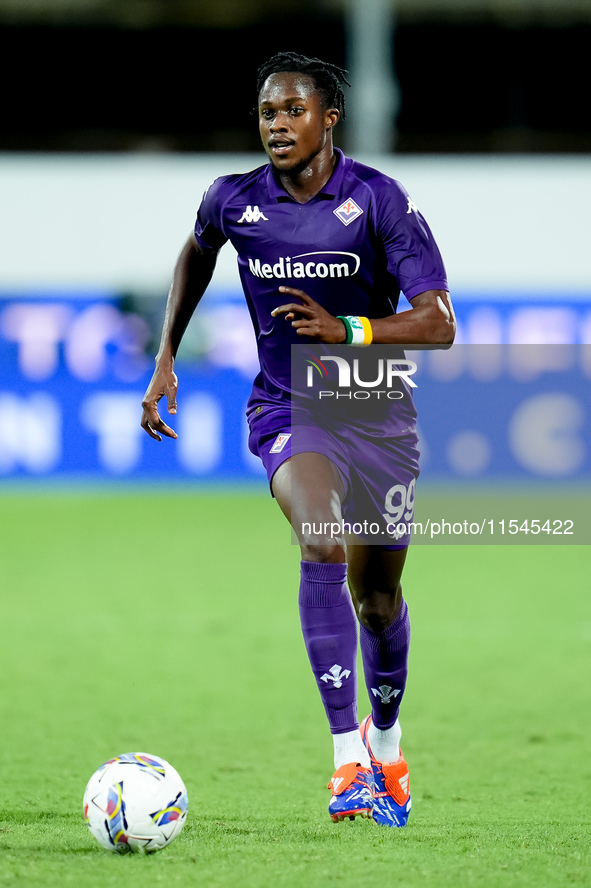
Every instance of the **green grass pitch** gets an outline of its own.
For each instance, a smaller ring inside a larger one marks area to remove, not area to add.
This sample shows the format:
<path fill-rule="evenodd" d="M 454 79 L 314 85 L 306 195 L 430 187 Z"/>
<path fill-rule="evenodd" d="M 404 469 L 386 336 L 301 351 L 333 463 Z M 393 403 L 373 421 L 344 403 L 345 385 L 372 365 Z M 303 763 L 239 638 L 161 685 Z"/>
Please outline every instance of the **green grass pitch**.
<path fill-rule="evenodd" d="M 266 496 L 246 492 L 221 495 L 194 492 L 12 493 L 2 497 L 0 660 L 0 886 L 126 886 L 271 886 L 344 886 L 539 888 L 590 884 L 591 744 L 591 624 L 589 547 L 511 546 L 417 546 L 410 551 L 403 582 L 413 625 L 410 681 L 402 713 L 403 747 L 410 764 L 414 809 L 406 830 L 389 830 L 363 820 L 334 825 L 326 813 L 333 750 L 301 638 L 297 615 L 298 551 L 275 504 Z M 188 821 L 177 843 L 152 857 L 119 857 L 101 849 L 82 822 L 81 799 L 87 779 L 105 759 L 125 751 L 147 751 L 167 758 L 182 774 L 191 796 Z M 359 714 L 369 706 L 363 688 Z"/>

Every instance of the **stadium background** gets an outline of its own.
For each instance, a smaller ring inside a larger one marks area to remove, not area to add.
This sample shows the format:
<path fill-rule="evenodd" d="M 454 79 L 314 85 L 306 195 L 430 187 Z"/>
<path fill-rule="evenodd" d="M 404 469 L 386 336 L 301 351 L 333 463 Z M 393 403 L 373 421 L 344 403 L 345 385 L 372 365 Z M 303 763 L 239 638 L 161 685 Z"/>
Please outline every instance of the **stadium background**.
<path fill-rule="evenodd" d="M 588 79 L 583 48 L 591 33 L 591 6 L 583 2 L 478 3 L 459 0 L 442 8 L 434 2 L 298 4 L 297 37 L 285 37 L 289 15 L 272 3 L 231 3 L 95 2 L 88 0 L 26 3 L 0 2 L 0 27 L 14 54 L 2 58 L 4 82 L 9 82 L 0 137 L 0 359 L 4 382 L 0 395 L 0 477 L 8 479 L 232 481 L 257 479 L 262 470 L 246 449 L 243 411 L 256 363 L 253 340 L 230 246 L 223 250 L 214 281 L 178 355 L 181 381 L 178 443 L 156 446 L 138 429 L 139 402 L 149 376 L 172 267 L 205 188 L 217 174 L 254 167 L 263 161 L 253 117 L 255 67 L 281 44 L 330 58 L 350 68 L 349 119 L 339 125 L 338 144 L 401 180 L 434 229 L 445 258 L 458 317 L 460 343 L 571 343 L 571 353 L 524 374 L 499 355 L 496 372 L 480 373 L 462 356 L 451 379 L 427 368 L 419 390 L 426 479 L 482 481 L 520 477 L 535 482 L 577 483 L 591 475 L 588 381 L 591 370 L 580 345 L 591 342 L 591 274 L 588 266 L 591 120 L 579 103 Z M 442 403 L 453 409 L 454 425 L 442 436 Z M 13 59 L 28 60 L 29 79 Z M 368 12 L 376 6 L 378 30 Z"/>

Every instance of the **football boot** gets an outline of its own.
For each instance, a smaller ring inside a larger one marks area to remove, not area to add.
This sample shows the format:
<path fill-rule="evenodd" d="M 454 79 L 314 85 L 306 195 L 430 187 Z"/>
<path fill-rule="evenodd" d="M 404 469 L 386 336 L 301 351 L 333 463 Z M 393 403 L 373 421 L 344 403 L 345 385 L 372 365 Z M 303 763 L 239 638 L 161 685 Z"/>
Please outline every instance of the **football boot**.
<path fill-rule="evenodd" d="M 361 736 L 370 756 L 374 781 L 373 818 L 378 824 L 391 827 L 404 827 L 407 823 L 412 804 L 409 788 L 409 771 L 407 763 L 401 752 L 397 761 L 388 763 L 378 762 L 373 755 L 368 738 L 368 729 L 371 722 L 371 714 L 365 718 L 360 727 Z"/>
<path fill-rule="evenodd" d="M 347 817 L 353 821 L 357 815 L 363 818 L 371 818 L 373 807 L 373 795 L 374 781 L 372 769 L 363 767 L 358 763 L 349 763 L 340 767 L 333 775 L 327 788 L 333 791 L 329 806 L 329 815 L 334 822 L 342 821 Z"/>

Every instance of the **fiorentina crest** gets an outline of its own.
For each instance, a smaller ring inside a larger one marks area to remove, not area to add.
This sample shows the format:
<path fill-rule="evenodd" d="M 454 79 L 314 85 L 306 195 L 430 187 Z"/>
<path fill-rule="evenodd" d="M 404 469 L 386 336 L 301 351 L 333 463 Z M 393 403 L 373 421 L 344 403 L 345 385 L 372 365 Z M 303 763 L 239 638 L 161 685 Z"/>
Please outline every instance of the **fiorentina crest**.
<path fill-rule="evenodd" d="M 363 213 L 363 209 L 351 198 L 350 198 L 333 211 L 333 212 L 346 227 Z"/>

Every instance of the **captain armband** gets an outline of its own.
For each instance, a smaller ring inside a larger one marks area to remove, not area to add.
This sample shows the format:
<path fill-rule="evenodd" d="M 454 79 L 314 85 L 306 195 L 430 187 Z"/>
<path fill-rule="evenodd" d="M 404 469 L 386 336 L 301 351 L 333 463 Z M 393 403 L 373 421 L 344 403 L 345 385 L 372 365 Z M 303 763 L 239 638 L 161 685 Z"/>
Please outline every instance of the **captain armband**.
<path fill-rule="evenodd" d="M 373 337 L 373 332 L 370 322 L 367 317 L 351 316 L 337 316 L 344 324 L 346 331 L 346 344 L 357 346 L 366 346 L 372 343 Z"/>

